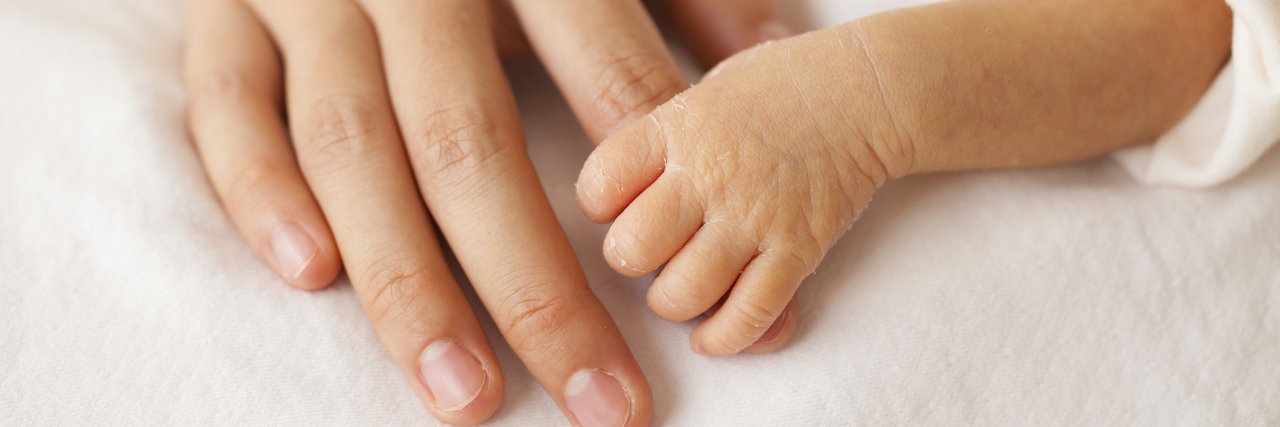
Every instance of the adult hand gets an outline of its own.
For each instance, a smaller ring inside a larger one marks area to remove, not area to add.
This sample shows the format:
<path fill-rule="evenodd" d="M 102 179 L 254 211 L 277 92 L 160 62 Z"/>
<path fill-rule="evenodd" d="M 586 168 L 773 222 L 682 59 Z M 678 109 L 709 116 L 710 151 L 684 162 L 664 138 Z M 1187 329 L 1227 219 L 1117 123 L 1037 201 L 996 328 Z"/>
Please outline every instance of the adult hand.
<path fill-rule="evenodd" d="M 688 87 L 641 3 L 633 0 L 483 0 L 194 0 L 189 9 L 185 76 L 191 97 L 189 116 L 192 133 L 210 180 L 236 226 L 258 255 L 294 287 L 318 290 L 333 281 L 343 264 L 379 337 L 426 407 L 443 422 L 473 425 L 493 415 L 503 394 L 503 375 L 474 314 L 445 263 L 428 210 L 507 341 L 572 422 L 579 425 L 647 426 L 653 405 L 649 387 L 613 321 L 591 291 L 527 156 L 513 98 L 499 63 L 500 52 L 519 52 L 527 37 L 595 142 Z M 736 2 L 729 0 L 674 0 L 674 10 L 736 10 L 745 20 L 699 26 L 695 17 L 684 21 L 688 28 L 704 28 L 693 38 L 703 58 L 711 61 L 757 42 L 759 22 L 771 22 L 771 0 Z"/>

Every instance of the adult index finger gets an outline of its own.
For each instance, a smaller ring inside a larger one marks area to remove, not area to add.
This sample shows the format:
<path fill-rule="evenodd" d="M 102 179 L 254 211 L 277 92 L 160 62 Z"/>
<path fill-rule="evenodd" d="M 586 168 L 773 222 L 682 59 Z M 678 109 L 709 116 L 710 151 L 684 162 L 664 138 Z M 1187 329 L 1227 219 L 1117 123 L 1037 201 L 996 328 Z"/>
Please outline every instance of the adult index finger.
<path fill-rule="evenodd" d="M 534 49 L 546 66 L 592 141 L 597 144 L 618 129 L 643 116 L 689 87 L 645 8 L 638 0 L 510 0 Z"/>

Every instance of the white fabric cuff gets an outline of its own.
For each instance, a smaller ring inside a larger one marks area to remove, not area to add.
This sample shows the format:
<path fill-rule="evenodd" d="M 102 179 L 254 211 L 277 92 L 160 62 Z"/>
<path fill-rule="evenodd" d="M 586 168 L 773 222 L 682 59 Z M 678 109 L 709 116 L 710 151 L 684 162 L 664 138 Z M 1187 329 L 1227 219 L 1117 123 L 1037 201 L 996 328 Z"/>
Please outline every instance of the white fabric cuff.
<path fill-rule="evenodd" d="M 1280 139 L 1280 4 L 1270 0 L 1227 0 L 1235 13 L 1231 61 L 1222 71 L 1200 102 L 1185 119 L 1152 144 L 1119 150 L 1113 155 L 1137 180 L 1148 184 L 1163 184 L 1193 187 L 1208 187 L 1230 180 L 1254 163 L 1266 150 Z"/>

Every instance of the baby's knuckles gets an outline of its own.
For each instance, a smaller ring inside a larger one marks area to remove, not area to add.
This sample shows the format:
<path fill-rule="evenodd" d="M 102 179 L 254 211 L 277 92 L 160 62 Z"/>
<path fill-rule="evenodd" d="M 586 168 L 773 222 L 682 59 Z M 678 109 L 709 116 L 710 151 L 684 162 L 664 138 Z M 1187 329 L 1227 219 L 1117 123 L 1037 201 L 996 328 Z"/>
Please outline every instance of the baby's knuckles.
<path fill-rule="evenodd" d="M 876 92 L 874 70 L 866 55 L 854 56 L 849 42 L 840 32 L 826 31 L 758 47 L 729 60 L 714 76 L 660 107 L 645 124 L 654 142 L 663 145 L 666 156 L 664 175 L 675 175 L 686 182 L 704 206 L 705 221 L 725 223 L 740 231 L 736 238 L 749 240 L 760 252 L 791 261 L 793 265 L 776 272 L 790 288 L 784 293 L 788 299 L 797 284 L 817 266 L 827 251 L 856 218 L 873 193 L 889 175 L 867 135 L 878 135 L 877 129 L 864 125 L 877 122 L 875 115 L 884 113 L 882 93 Z M 716 328 L 700 335 L 706 342 L 694 345 L 716 354 L 732 354 L 752 342 L 743 338 L 757 335 L 759 326 L 773 321 L 771 310 L 738 311 L 740 327 Z M 774 307 L 778 301 L 750 300 L 754 307 Z"/>
<path fill-rule="evenodd" d="M 848 121 L 839 114 L 848 109 L 833 103 L 828 84 L 813 75 L 826 72 L 815 63 L 794 67 L 789 63 L 792 49 L 809 49 L 792 43 L 821 43 L 821 37 L 765 45 L 731 59 L 718 75 L 673 100 L 660 111 L 661 123 L 680 122 L 680 129 L 667 128 L 668 167 L 689 175 L 696 189 L 707 202 L 708 219 L 733 222 L 760 243 L 797 252 L 814 264 L 852 221 L 879 182 L 862 169 L 851 146 L 864 143 L 857 132 L 850 131 Z M 797 75 L 794 70 L 815 70 Z"/>

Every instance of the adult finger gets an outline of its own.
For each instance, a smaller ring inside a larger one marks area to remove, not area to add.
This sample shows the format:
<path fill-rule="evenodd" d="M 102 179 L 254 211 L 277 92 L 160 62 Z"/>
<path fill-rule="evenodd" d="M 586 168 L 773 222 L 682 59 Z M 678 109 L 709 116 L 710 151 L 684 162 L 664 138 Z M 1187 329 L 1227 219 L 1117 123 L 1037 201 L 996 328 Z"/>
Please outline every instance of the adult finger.
<path fill-rule="evenodd" d="M 513 11 L 508 0 L 488 0 L 493 18 L 493 39 L 500 56 L 504 58 L 528 54 L 532 51 L 518 20 Z"/>
<path fill-rule="evenodd" d="M 514 100 L 489 37 L 490 16 L 483 3 L 472 0 L 399 1 L 364 1 L 376 25 L 383 48 L 392 97 L 424 199 L 479 296 L 516 353 L 571 420 L 582 426 L 641 426 L 649 423 L 652 403 L 648 385 L 611 316 L 591 292 L 574 253 L 553 212 L 526 151 Z"/>
<path fill-rule="evenodd" d="M 436 236 L 417 192 L 387 93 L 377 38 L 371 24 L 359 5 L 345 0 L 261 0 L 253 3 L 276 34 L 286 63 L 289 115 L 300 165 L 330 222 L 355 289 L 379 337 L 425 405 L 441 420 L 455 424 L 472 424 L 484 421 L 495 411 L 503 394 L 503 380 L 498 364 L 469 305 L 443 259 Z"/>
<path fill-rule="evenodd" d="M 782 18 L 777 0 L 666 0 L 674 15 L 676 21 L 694 54 L 705 67 L 710 67 L 738 52 L 764 42 L 789 37 L 794 33 Z"/>
<path fill-rule="evenodd" d="M 638 0 L 510 0 L 535 51 L 546 66 L 589 136 L 597 144 L 622 126 L 644 115 L 688 87 L 686 82 L 646 10 Z"/>
<path fill-rule="evenodd" d="M 290 284 L 301 289 L 319 289 L 332 282 L 340 270 L 339 254 L 326 221 L 296 165 L 280 115 L 281 96 L 279 59 L 270 38 L 251 12 L 235 1 L 199 0 L 190 4 L 184 70 L 190 101 L 188 113 L 193 139 L 212 184 L 233 222 L 256 253 Z"/>

